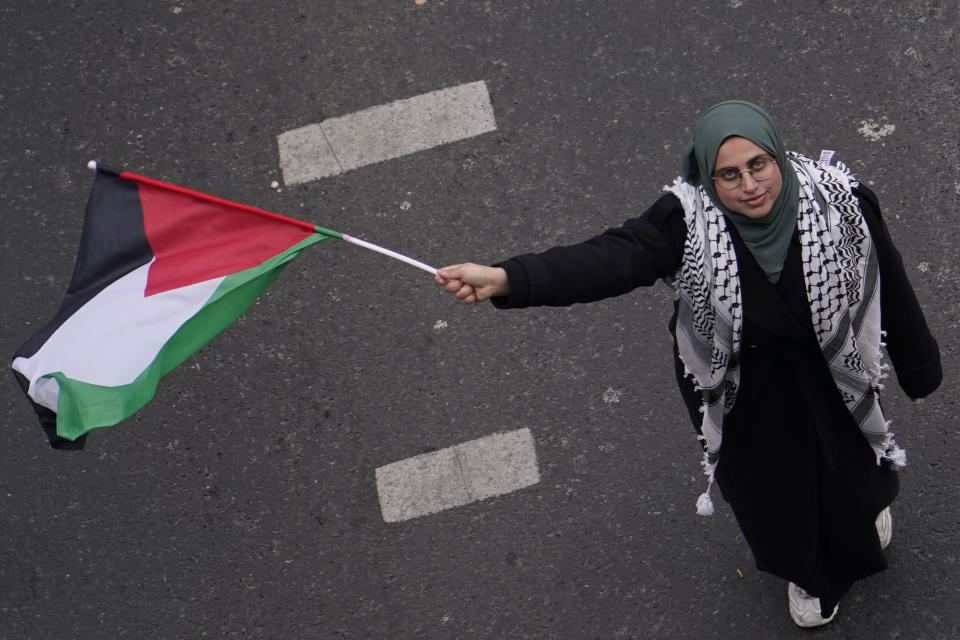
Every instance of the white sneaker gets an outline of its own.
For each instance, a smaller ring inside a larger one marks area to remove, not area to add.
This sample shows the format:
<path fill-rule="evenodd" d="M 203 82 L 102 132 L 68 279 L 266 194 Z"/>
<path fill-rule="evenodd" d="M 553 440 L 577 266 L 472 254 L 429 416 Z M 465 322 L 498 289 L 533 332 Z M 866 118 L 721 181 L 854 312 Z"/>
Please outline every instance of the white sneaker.
<path fill-rule="evenodd" d="M 788 585 L 788 600 L 791 617 L 797 626 L 808 628 L 821 626 L 831 622 L 836 615 L 839 607 L 835 606 L 831 615 L 827 618 L 822 618 L 819 598 L 808 595 L 803 589 L 791 582 Z"/>
<path fill-rule="evenodd" d="M 888 506 L 880 513 L 876 519 L 875 524 L 880 542 L 881 549 L 885 549 L 890 544 L 892 536 L 892 518 L 890 509 Z"/>

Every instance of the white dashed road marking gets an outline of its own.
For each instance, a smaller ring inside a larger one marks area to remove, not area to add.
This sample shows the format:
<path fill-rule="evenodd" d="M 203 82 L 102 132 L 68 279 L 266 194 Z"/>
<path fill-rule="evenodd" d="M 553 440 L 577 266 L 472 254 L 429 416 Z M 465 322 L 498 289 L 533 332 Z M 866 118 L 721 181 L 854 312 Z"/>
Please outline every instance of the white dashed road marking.
<path fill-rule="evenodd" d="M 378 106 L 282 133 L 277 138 L 283 180 L 288 185 L 299 184 L 339 174 L 349 170 L 479 135 L 497 129 L 485 81 L 479 81 L 436 91 Z"/>
<path fill-rule="evenodd" d="M 382 515 L 384 522 L 398 522 L 426 515 L 517 490 L 538 483 L 540 478 L 533 437 L 528 428 L 497 434 L 406 459 L 377 468 L 375 472 Z"/>

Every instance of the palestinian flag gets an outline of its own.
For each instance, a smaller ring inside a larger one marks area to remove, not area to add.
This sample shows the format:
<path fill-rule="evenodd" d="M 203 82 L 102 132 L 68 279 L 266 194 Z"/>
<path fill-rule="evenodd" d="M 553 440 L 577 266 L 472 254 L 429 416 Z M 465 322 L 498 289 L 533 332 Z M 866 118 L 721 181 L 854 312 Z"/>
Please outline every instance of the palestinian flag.
<path fill-rule="evenodd" d="M 341 234 L 303 222 L 133 174 L 99 168 L 87 206 L 76 265 L 66 297 L 54 319 L 17 351 L 12 362 L 16 377 L 35 408 L 54 447 L 81 448 L 85 434 L 95 428 L 113 425 L 132 415 L 153 397 L 158 380 L 234 322 L 302 249 L 325 238 Z"/>

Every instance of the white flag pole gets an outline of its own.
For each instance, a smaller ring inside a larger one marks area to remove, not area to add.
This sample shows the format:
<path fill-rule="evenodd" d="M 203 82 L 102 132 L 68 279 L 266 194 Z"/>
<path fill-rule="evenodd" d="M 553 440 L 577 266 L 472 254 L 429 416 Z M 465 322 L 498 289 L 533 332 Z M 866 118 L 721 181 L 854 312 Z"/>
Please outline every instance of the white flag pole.
<path fill-rule="evenodd" d="M 422 262 L 372 243 L 354 237 L 344 233 L 342 239 L 347 242 L 357 245 L 393 258 L 423 270 L 434 275 L 437 275 L 437 268 L 426 264 Z"/>

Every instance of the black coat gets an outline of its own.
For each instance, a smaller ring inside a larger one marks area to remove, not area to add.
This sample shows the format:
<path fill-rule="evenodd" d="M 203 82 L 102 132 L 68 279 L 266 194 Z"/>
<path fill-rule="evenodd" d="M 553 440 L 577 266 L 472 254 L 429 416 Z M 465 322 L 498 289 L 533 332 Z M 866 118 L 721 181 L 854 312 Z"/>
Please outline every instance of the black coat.
<path fill-rule="evenodd" d="M 740 386 L 734 407 L 724 420 L 722 446 L 715 480 L 729 503 L 760 568 L 780 576 L 819 596 L 826 615 L 853 582 L 885 568 L 874 524 L 877 514 L 895 499 L 899 479 L 887 462 L 877 466 L 874 453 L 844 405 L 814 335 L 805 291 L 797 233 L 793 236 L 779 281 L 772 285 L 730 224 L 738 262 L 744 311 Z M 492 300 L 497 307 L 562 306 L 617 296 L 675 274 L 681 264 L 687 230 L 679 199 L 667 193 L 642 215 L 583 243 L 515 257 L 500 264 L 508 273 L 511 295 Z M 876 248 L 880 270 L 881 320 L 888 354 L 902 388 L 910 398 L 925 397 L 939 386 L 942 377 L 938 347 L 927 326 L 899 255 L 883 222 L 875 194 L 861 185 L 855 191 Z M 694 425 L 699 426 L 701 402 L 689 378 L 685 378 L 673 338 L 677 380 Z M 668 324 L 675 337 L 676 313 Z"/>

